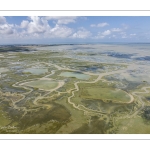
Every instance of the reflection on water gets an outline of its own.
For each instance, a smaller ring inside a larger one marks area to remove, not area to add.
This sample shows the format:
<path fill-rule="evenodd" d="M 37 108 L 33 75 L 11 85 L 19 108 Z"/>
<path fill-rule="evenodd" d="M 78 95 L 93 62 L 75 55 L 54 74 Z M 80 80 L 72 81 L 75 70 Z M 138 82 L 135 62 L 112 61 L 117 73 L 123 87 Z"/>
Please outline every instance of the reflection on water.
<path fill-rule="evenodd" d="M 8 69 L 4 68 L 0 68 L 0 73 L 10 71 Z"/>
<path fill-rule="evenodd" d="M 25 69 L 23 72 L 27 73 L 28 72 L 33 73 L 31 74 L 38 75 L 43 74 L 49 71 L 47 70 L 49 69 L 37 68 L 27 68 L 29 69 Z"/>
<path fill-rule="evenodd" d="M 78 79 L 85 80 L 87 80 L 91 77 L 88 75 L 76 72 L 63 72 L 59 75 L 61 76 L 68 77 L 74 77 Z"/>

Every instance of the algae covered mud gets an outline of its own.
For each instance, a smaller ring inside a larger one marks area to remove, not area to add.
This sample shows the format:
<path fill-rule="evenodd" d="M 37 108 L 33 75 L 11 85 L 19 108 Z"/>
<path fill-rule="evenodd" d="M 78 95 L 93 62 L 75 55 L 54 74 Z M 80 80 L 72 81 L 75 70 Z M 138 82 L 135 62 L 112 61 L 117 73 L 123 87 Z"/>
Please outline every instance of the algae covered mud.
<path fill-rule="evenodd" d="M 123 133 L 131 134 L 142 133 L 140 134 L 150 133 L 150 55 L 150 44 L 116 44 L 106 44 L 54 45 L 33 45 L 1 46 L 0 49 L 0 133 L 6 133 L 23 134 L 27 133 L 40 134 L 40 133 L 47 134 L 64 134 L 68 133 L 77 134 L 125 134 Z M 20 49 L 17 51 L 14 49 Z"/>

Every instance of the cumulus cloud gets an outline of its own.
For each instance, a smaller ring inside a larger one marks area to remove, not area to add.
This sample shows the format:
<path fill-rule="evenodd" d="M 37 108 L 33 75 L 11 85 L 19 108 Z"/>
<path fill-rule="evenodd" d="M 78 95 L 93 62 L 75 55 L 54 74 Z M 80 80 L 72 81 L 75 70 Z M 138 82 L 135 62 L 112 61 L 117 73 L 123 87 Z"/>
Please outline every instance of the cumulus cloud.
<path fill-rule="evenodd" d="M 0 19 L 0 34 L 3 36 L 10 35 L 14 33 L 15 29 L 14 30 L 14 25 L 12 24 L 8 24 L 6 20 L 6 18 L 1 16 Z"/>
<path fill-rule="evenodd" d="M 77 18 L 76 16 L 49 16 L 44 18 L 47 20 L 55 20 L 57 24 L 64 24 L 75 23 Z"/>
<path fill-rule="evenodd" d="M 5 17 L 1 16 L 0 17 L 0 25 L 3 24 L 7 23 L 6 22 L 6 21 Z"/>
<path fill-rule="evenodd" d="M 39 33 L 40 35 L 45 33 L 46 32 L 51 29 L 49 25 L 47 20 L 43 19 L 43 17 L 34 16 L 30 16 L 29 18 L 28 16 L 28 20 L 23 20 L 20 25 L 20 28 L 24 29 L 22 30 L 24 31 L 20 32 L 20 36 L 22 37 L 26 36 L 30 37 L 34 36 L 32 37 L 39 37 Z"/>
<path fill-rule="evenodd" d="M 0 37 L 11 37 L 23 39 L 27 39 L 48 38 L 69 38 L 76 39 L 74 38 L 85 39 L 87 38 L 100 39 L 112 37 L 110 38 L 117 38 L 119 34 L 121 38 L 126 38 L 127 36 L 125 32 L 126 27 L 124 24 L 122 28 L 110 28 L 110 29 L 99 32 L 95 35 L 94 31 L 93 34 L 88 30 L 83 27 L 77 28 L 72 28 L 67 24 L 71 23 L 75 23 L 76 22 L 78 17 L 72 16 L 67 17 L 67 16 L 60 17 L 60 16 L 41 17 L 35 16 L 30 16 L 32 17 L 28 17 L 25 21 L 25 19 L 21 21 L 20 25 L 11 24 L 7 23 L 7 21 L 5 17 L 0 17 Z M 91 27 L 97 27 L 101 28 L 109 25 L 108 23 L 104 22 L 97 24 L 91 24 Z M 128 35 L 129 38 L 131 38 L 137 34 L 133 33 Z M 56 24 L 53 26 L 52 24 L 50 27 L 50 21 Z"/>
<path fill-rule="evenodd" d="M 109 30 L 107 30 L 103 32 L 102 35 L 105 36 L 112 34 L 111 33 L 111 31 Z"/>
<path fill-rule="evenodd" d="M 89 25 L 92 27 L 96 27 L 96 25 L 94 24 Z"/>
<path fill-rule="evenodd" d="M 106 23 L 100 23 L 96 26 L 98 27 L 102 27 L 110 25 L 109 24 L 105 22 Z"/>
<path fill-rule="evenodd" d="M 20 27 L 23 28 L 27 28 L 27 27 L 29 23 L 29 21 L 25 20 L 24 19 L 21 23 Z"/>
<path fill-rule="evenodd" d="M 47 36 L 54 38 L 66 38 L 70 36 L 72 34 L 73 30 L 72 29 L 65 26 L 63 26 L 56 24 L 56 26 L 50 30 L 49 31 L 47 34 Z"/>
<path fill-rule="evenodd" d="M 20 27 L 24 29 L 22 33 L 21 33 L 23 38 L 23 34 L 24 35 L 29 37 L 34 36 L 35 38 L 41 36 L 45 38 L 66 38 L 72 34 L 73 32 L 74 31 L 70 28 L 66 26 L 61 24 L 57 24 L 52 28 L 49 24 L 47 19 L 49 18 L 43 17 L 31 16 L 30 18 L 29 16 L 29 21 L 25 20 L 22 21 Z M 53 19 L 56 17 L 52 17 L 48 19 L 54 18 Z"/>
<path fill-rule="evenodd" d="M 42 33 L 46 32 L 47 29 L 50 29 L 50 27 L 47 20 L 45 20 L 41 17 L 35 16 L 31 16 L 30 18 L 31 20 L 29 24 L 27 26 L 27 32 L 30 33 Z"/>
<path fill-rule="evenodd" d="M 113 32 L 119 32 L 123 30 L 119 28 L 118 28 L 114 28 L 110 30 Z"/>
<path fill-rule="evenodd" d="M 84 29 L 82 29 L 76 32 L 72 35 L 72 38 L 79 38 L 83 39 L 88 38 L 92 35 L 91 32 Z"/>
<path fill-rule="evenodd" d="M 111 31 L 109 30 L 107 30 L 103 32 L 98 32 L 96 36 L 92 38 L 95 39 L 102 39 L 106 37 L 111 34 Z"/>
<path fill-rule="evenodd" d="M 55 20 L 57 20 L 58 24 L 54 24 L 56 25 L 53 27 L 50 26 L 46 17 L 31 16 L 26 19 L 28 20 L 22 20 L 22 22 L 18 25 L 12 24 L 8 24 L 5 17 L 0 17 L 0 38 L 4 37 L 9 38 L 10 36 L 15 38 L 15 39 L 19 38 L 20 39 L 27 39 L 46 38 L 70 38 L 73 34 L 74 33 L 72 28 L 67 27 L 65 24 L 67 24 L 71 22 L 75 22 L 75 19 L 78 17 L 50 17 L 53 18 Z M 83 39 L 86 35 L 86 34 L 81 36 Z M 79 31 L 77 34 L 78 34 L 79 37 Z"/>
<path fill-rule="evenodd" d="M 105 22 L 104 23 L 94 24 L 89 25 L 92 27 L 104 27 L 109 25 L 109 24 Z"/>

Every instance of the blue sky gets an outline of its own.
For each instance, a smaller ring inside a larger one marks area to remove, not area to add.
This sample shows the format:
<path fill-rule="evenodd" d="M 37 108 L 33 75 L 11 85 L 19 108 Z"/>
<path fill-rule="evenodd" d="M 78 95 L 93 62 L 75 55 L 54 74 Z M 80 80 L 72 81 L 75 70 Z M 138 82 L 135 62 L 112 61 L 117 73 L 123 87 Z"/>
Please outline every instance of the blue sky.
<path fill-rule="evenodd" d="M 150 42 L 150 17 L 142 16 L 138 17 L 130 16 L 127 17 L 123 16 L 119 17 L 111 16 L 107 17 L 107 16 L 53 16 L 39 16 L 41 17 L 35 16 L 0 16 L 0 44 L 42 44 L 65 43 L 80 43 L 115 42 Z"/>

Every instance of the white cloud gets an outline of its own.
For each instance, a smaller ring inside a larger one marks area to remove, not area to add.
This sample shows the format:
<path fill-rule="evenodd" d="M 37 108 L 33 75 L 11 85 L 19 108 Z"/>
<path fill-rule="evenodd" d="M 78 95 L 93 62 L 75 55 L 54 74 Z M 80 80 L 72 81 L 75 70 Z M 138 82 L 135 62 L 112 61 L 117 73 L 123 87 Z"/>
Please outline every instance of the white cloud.
<path fill-rule="evenodd" d="M 12 35 L 14 32 L 15 31 L 14 26 L 13 24 L 8 24 L 5 17 L 0 17 L 0 32 L 1 38 L 3 36 L 4 37 L 5 36 Z"/>
<path fill-rule="evenodd" d="M 135 36 L 137 34 L 133 33 L 135 34 L 130 34 L 130 36 Z"/>
<path fill-rule="evenodd" d="M 55 38 L 66 38 L 70 36 L 73 32 L 73 30 L 72 29 L 65 26 L 59 25 L 56 24 L 56 26 L 50 30 L 48 31 L 50 32 L 46 33 L 48 37 Z"/>
<path fill-rule="evenodd" d="M 23 28 L 27 28 L 27 27 L 29 23 L 29 21 L 25 20 L 24 19 L 21 23 L 20 27 Z"/>
<path fill-rule="evenodd" d="M 119 32 L 123 30 L 119 28 L 118 28 L 114 28 L 110 30 L 113 32 Z"/>
<path fill-rule="evenodd" d="M 112 34 L 111 33 L 111 31 L 109 30 L 107 30 L 103 32 L 102 35 L 105 36 Z"/>
<path fill-rule="evenodd" d="M 42 39 L 43 36 L 42 35 L 46 32 L 51 29 L 49 25 L 47 20 L 44 20 L 43 17 L 34 16 L 30 16 L 29 18 L 28 16 L 28 20 L 23 20 L 20 25 L 20 28 L 23 29 L 22 31 L 18 32 L 18 36 L 21 38 L 27 38 L 31 39 L 32 38 L 37 38 L 41 36 Z"/>
<path fill-rule="evenodd" d="M 106 23 L 100 23 L 96 26 L 98 27 L 102 27 L 110 25 L 109 24 L 105 22 Z"/>
<path fill-rule="evenodd" d="M 92 27 L 104 27 L 109 25 L 109 24 L 105 22 L 104 23 L 94 24 L 89 25 Z"/>
<path fill-rule="evenodd" d="M 92 33 L 91 35 L 91 32 L 84 29 L 80 30 L 76 32 L 72 35 L 72 38 L 79 38 L 83 39 L 91 37 Z"/>
<path fill-rule="evenodd" d="M 50 29 L 50 27 L 47 20 L 44 20 L 41 16 L 41 18 L 36 16 L 32 16 L 30 17 L 31 21 L 27 26 L 27 32 L 30 33 L 42 33 L 46 32 L 47 29 Z"/>
<path fill-rule="evenodd" d="M 94 39 L 102 39 L 106 36 L 98 35 L 94 37 L 92 38 Z"/>
<path fill-rule="evenodd" d="M 73 33 L 73 29 L 70 28 L 64 25 L 58 24 L 56 24 L 53 28 L 51 27 L 50 26 L 46 18 L 47 17 L 39 17 L 35 16 L 37 17 L 29 17 L 29 21 L 23 20 L 21 23 L 20 27 L 24 29 L 20 34 L 22 34 L 19 36 L 24 37 L 24 36 L 26 37 L 31 38 L 35 37 L 34 38 L 42 37 L 45 38 L 65 38 L 69 37 Z M 51 18 L 53 18 L 52 16 Z"/>
<path fill-rule="evenodd" d="M 107 30 L 103 32 L 98 32 L 98 34 L 97 35 L 92 38 L 94 39 L 102 39 L 106 37 L 111 34 L 111 31 L 109 30 Z"/>
<path fill-rule="evenodd" d="M 0 24 L 5 24 L 6 22 L 6 21 L 5 17 L 1 16 L 0 17 Z"/>
<path fill-rule="evenodd" d="M 96 39 L 113 38 L 115 39 L 120 37 L 121 38 L 132 38 L 136 36 L 134 32 L 130 34 L 125 33 L 127 28 L 128 30 L 128 26 L 122 23 L 122 27 L 118 28 L 112 28 L 101 30 L 104 28 L 101 28 L 109 25 L 109 24 L 105 22 L 97 24 L 91 24 L 91 27 L 97 27 L 97 31 L 99 26 L 99 32 L 95 35 L 94 36 L 95 32 L 94 30 L 93 34 L 88 30 L 83 27 L 78 28 L 74 26 L 74 28 L 69 26 L 68 24 L 70 23 L 74 23 L 76 22 L 78 17 L 72 16 L 67 17 L 67 16 L 62 17 L 58 16 L 50 17 L 43 17 L 31 16 L 26 20 L 22 20 L 20 24 L 20 25 L 13 24 L 9 24 L 6 19 L 5 17 L 0 17 L 0 37 L 2 40 L 4 36 L 5 39 L 12 39 L 10 40 L 17 39 L 23 39 L 21 40 L 28 39 L 26 40 L 35 39 L 39 39 L 48 38 L 46 39 L 55 38 L 68 38 L 77 39 L 75 38 L 84 39 L 89 38 Z M 51 23 L 55 23 L 55 25 L 51 26 L 50 26 L 49 22 L 50 22 L 51 19 Z"/>
<path fill-rule="evenodd" d="M 44 18 L 47 20 L 53 20 L 57 21 L 57 24 L 64 24 L 75 23 L 77 18 L 76 16 L 49 16 Z"/>
<path fill-rule="evenodd" d="M 96 25 L 94 24 L 89 25 L 92 27 L 96 27 Z"/>

